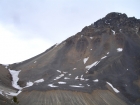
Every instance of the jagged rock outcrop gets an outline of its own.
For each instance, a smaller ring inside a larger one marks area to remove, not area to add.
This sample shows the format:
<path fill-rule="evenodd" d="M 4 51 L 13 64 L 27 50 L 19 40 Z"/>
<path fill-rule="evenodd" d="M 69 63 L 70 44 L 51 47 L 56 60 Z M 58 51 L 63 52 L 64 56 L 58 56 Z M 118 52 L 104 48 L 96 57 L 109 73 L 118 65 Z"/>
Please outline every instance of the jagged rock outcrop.
<path fill-rule="evenodd" d="M 27 87 L 22 89 L 22 92 L 17 96 L 19 101 L 21 105 L 59 105 L 116 105 L 140 105 L 140 42 L 140 20 L 135 18 L 130 18 L 125 14 L 117 13 L 113 12 L 108 14 L 103 18 L 97 21 L 93 24 L 82 29 L 82 31 L 71 37 L 67 39 L 58 45 L 55 45 L 41 54 L 37 56 L 17 64 L 8 65 L 7 69 L 19 71 L 20 69 L 18 84 L 22 87 Z M 25 86 L 30 82 L 32 85 L 28 87 Z"/>

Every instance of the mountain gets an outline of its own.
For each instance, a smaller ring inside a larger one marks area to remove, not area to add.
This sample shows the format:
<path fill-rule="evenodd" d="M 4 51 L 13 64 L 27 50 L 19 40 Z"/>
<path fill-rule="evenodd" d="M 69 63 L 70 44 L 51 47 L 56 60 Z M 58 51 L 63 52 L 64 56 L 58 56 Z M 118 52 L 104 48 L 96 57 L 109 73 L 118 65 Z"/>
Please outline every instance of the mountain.
<path fill-rule="evenodd" d="M 22 62 L 8 65 L 0 65 L 0 105 L 9 105 L 18 103 L 21 105 L 140 105 L 140 20 L 133 17 L 128 17 L 124 14 L 113 12 L 108 14 L 103 18 L 97 21 L 89 26 L 84 27 L 81 31 L 65 40 L 61 43 L 53 46 L 44 52 L 32 58 Z M 18 101 L 11 101 L 16 98 Z"/>

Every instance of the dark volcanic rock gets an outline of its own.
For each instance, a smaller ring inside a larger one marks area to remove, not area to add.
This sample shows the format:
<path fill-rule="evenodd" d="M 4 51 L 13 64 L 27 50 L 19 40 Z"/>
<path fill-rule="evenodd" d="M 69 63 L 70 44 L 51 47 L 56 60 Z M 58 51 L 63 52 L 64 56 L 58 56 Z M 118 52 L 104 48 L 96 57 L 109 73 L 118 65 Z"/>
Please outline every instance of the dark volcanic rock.
<path fill-rule="evenodd" d="M 19 74 L 19 79 L 18 84 L 22 87 L 26 86 L 29 81 L 34 85 L 23 89 L 21 93 L 17 96 L 19 100 L 21 105 L 78 105 L 134 105 L 132 104 L 139 105 L 140 103 L 140 41 L 140 20 L 133 17 L 129 17 L 125 14 L 117 13 L 113 12 L 108 14 L 103 18 L 97 21 L 93 24 L 82 29 L 82 31 L 71 37 L 67 39 L 58 45 L 55 45 L 48 50 L 41 54 L 37 56 L 25 61 L 18 64 L 14 64 L 9 66 L 10 69 L 15 70 L 22 70 Z M 44 81 L 40 83 L 36 83 L 35 80 L 43 79 Z"/>

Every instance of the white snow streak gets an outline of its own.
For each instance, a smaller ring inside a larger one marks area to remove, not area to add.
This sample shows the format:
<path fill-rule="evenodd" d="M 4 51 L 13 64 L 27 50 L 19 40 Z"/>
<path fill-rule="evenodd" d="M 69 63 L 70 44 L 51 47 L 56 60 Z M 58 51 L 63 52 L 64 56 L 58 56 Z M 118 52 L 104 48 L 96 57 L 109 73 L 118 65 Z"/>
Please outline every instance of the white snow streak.
<path fill-rule="evenodd" d="M 65 79 L 69 79 L 71 78 L 65 77 L 63 78 Z"/>
<path fill-rule="evenodd" d="M 124 50 L 121 48 L 117 48 L 117 52 L 122 52 Z"/>
<path fill-rule="evenodd" d="M 35 83 L 45 82 L 44 81 L 44 79 L 38 79 L 40 80 L 36 80 Z"/>
<path fill-rule="evenodd" d="M 73 68 L 73 70 L 76 70 L 78 68 Z"/>
<path fill-rule="evenodd" d="M 106 53 L 109 54 L 109 52 Z"/>
<path fill-rule="evenodd" d="M 9 64 L 3 64 L 1 65 L 5 66 L 6 70 L 8 68 Z"/>
<path fill-rule="evenodd" d="M 91 85 L 87 84 L 88 87 Z"/>
<path fill-rule="evenodd" d="M 26 83 L 26 86 L 24 87 L 20 87 L 17 83 L 19 79 L 18 76 L 21 70 L 17 71 L 8 69 L 10 70 L 9 71 L 12 77 L 13 81 L 12 82 L 12 86 L 17 89 L 18 89 L 20 90 L 16 93 L 12 92 L 6 93 L 5 94 L 12 96 L 16 96 L 22 92 L 21 90 L 24 88 L 30 87 L 31 86 L 35 83 L 45 82 L 44 81 L 44 79 L 40 79 L 35 81 L 36 82 L 30 82 L 30 81 Z M 0 94 L 2 94 L 2 91 L 0 91 Z"/>
<path fill-rule="evenodd" d="M 100 80 L 96 79 L 92 81 L 97 82 Z"/>
<path fill-rule="evenodd" d="M 66 84 L 66 82 L 58 82 L 58 84 Z"/>
<path fill-rule="evenodd" d="M 95 66 L 101 61 L 97 61 L 92 64 L 85 67 L 85 68 L 89 70 L 90 69 L 94 66 Z"/>
<path fill-rule="evenodd" d="M 85 79 L 85 81 L 88 81 L 90 79 Z"/>
<path fill-rule="evenodd" d="M 93 37 L 90 37 L 90 39 L 93 39 Z"/>
<path fill-rule="evenodd" d="M 52 84 L 48 84 L 49 87 L 59 87 Z"/>
<path fill-rule="evenodd" d="M 118 91 L 116 88 L 114 88 L 112 84 L 108 82 L 106 82 L 107 84 L 111 86 L 113 90 L 117 93 L 119 93 L 119 89 Z"/>
<path fill-rule="evenodd" d="M 27 82 L 25 87 L 24 88 L 32 86 L 34 83 L 29 81 L 30 82 Z"/>
<path fill-rule="evenodd" d="M 115 35 L 115 31 L 114 30 L 110 30 L 114 33 L 112 34 Z"/>
<path fill-rule="evenodd" d="M 61 73 L 60 69 L 59 71 L 58 69 L 57 72 Z"/>
<path fill-rule="evenodd" d="M 55 77 L 57 78 L 53 80 L 57 80 L 63 77 L 65 75 L 63 74 L 62 74 L 57 77 Z"/>
<path fill-rule="evenodd" d="M 18 91 L 17 93 L 11 92 L 5 94 L 12 96 L 16 96 L 22 92 L 23 91 Z"/>
<path fill-rule="evenodd" d="M 119 29 L 120 32 L 122 32 L 122 29 Z"/>
<path fill-rule="evenodd" d="M 21 70 L 18 71 L 12 70 L 9 69 L 10 74 L 11 74 L 13 79 L 12 84 L 13 87 L 17 89 L 22 89 L 17 83 L 19 79 L 18 76 L 18 75 Z"/>
<path fill-rule="evenodd" d="M 76 80 L 80 78 L 78 77 L 77 75 L 75 78 Z"/>
<path fill-rule="evenodd" d="M 89 58 L 89 57 L 83 59 L 84 65 L 86 63 Z"/>
<path fill-rule="evenodd" d="M 107 57 L 108 56 L 105 56 L 100 59 L 103 59 Z"/>
<path fill-rule="evenodd" d="M 83 76 L 82 74 L 80 80 L 84 80 Z"/>
<path fill-rule="evenodd" d="M 85 86 L 81 86 L 73 85 L 68 85 L 71 87 L 76 87 L 83 88 Z"/>
<path fill-rule="evenodd" d="M 65 74 L 69 72 L 63 72 Z"/>
<path fill-rule="evenodd" d="M 3 95 L 2 92 L 4 90 L 0 90 L 0 94 Z"/>

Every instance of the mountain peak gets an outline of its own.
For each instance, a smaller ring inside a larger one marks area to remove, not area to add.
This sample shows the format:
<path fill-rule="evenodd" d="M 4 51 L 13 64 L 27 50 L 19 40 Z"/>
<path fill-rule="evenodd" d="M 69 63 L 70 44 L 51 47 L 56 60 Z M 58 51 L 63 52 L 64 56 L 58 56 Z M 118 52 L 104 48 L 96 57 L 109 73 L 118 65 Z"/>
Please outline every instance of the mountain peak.
<path fill-rule="evenodd" d="M 116 29 L 124 27 L 124 28 L 128 27 L 127 28 L 129 27 L 132 28 L 136 27 L 140 27 L 140 20 L 135 18 L 136 17 L 127 17 L 127 15 L 125 14 L 114 12 L 112 12 L 108 14 L 103 18 L 97 21 L 93 24 L 91 25 L 96 28 L 101 28 L 105 27 L 114 28 Z"/>

